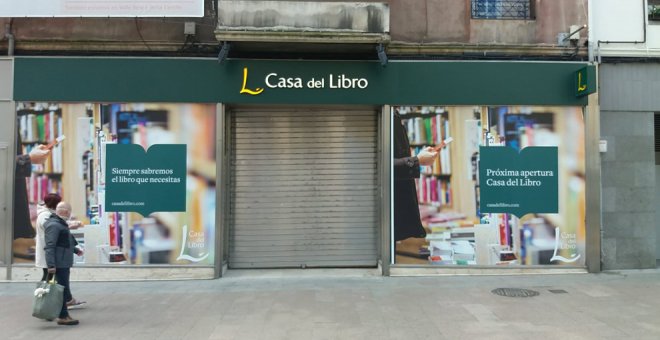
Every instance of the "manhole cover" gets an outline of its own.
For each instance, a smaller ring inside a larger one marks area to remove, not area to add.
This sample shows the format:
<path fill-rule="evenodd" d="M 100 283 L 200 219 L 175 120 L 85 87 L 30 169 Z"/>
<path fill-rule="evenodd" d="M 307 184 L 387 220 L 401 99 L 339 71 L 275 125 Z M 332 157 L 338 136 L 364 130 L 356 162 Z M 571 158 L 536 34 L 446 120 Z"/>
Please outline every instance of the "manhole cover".
<path fill-rule="evenodd" d="M 550 289 L 549 291 L 554 294 L 563 294 L 568 293 L 568 292 L 562 289 Z"/>
<path fill-rule="evenodd" d="M 502 296 L 511 297 L 531 297 L 539 295 L 539 292 L 533 290 L 516 288 L 498 288 L 491 291 L 494 294 Z"/>

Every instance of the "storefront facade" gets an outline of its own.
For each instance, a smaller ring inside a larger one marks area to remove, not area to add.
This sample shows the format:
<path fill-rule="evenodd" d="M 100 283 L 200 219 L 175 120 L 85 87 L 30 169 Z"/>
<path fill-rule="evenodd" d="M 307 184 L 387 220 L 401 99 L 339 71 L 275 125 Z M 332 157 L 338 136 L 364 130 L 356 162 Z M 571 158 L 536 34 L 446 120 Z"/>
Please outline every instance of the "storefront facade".
<path fill-rule="evenodd" d="M 509 272 L 537 270 L 572 271 L 600 271 L 599 189 L 598 110 L 591 102 L 595 88 L 595 68 L 584 63 L 412 61 L 390 61 L 384 68 L 379 62 L 229 60 L 220 65 L 215 59 L 67 58 L 15 58 L 11 114 L 4 119 L 26 140 L 16 147 L 46 141 L 59 134 L 67 135 L 60 152 L 62 159 L 33 175 L 32 206 L 45 191 L 57 191 L 80 207 L 77 214 L 85 225 L 79 236 L 87 247 L 98 249 L 80 260 L 79 279 L 139 278 L 208 278 L 221 276 L 224 268 L 380 268 L 384 275 L 434 274 L 471 270 Z M 423 148 L 454 138 L 438 155 L 444 169 L 430 167 L 417 176 L 415 195 L 426 234 L 398 239 L 397 201 L 395 119 L 405 119 L 409 147 Z M 504 146 L 515 151 L 531 146 L 551 152 L 539 157 L 554 160 L 546 167 L 511 159 L 521 167 L 506 169 L 483 158 L 487 150 Z M 15 260 L 16 248 L 12 254 L 4 250 L 10 280 L 35 271 L 32 265 Z M 501 180 L 496 173 L 526 182 L 513 191 L 485 192 L 498 186 L 478 182 L 490 175 L 489 184 Z M 514 203 L 498 201 L 497 195 L 517 195 Z M 524 186 L 538 186 L 534 194 L 520 188 Z M 529 208 L 519 205 L 530 201 L 541 202 Z M 490 199 L 492 209 L 485 208 L 484 197 Z M 482 155 L 470 164 L 475 151 Z M 2 249 L 12 246 L 8 237 Z M 425 134 L 415 136 L 415 127 Z M 13 232 L 5 223 L 5 234 Z"/>

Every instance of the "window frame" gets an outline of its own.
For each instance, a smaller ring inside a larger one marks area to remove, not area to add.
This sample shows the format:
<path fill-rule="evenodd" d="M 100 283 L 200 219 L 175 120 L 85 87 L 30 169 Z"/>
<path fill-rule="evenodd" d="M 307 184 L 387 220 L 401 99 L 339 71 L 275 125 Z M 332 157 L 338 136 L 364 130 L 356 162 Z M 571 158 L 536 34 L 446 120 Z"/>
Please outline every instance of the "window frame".
<path fill-rule="evenodd" d="M 647 3 L 647 19 L 649 23 L 656 24 L 660 24 L 660 0 L 648 0 Z"/>
<path fill-rule="evenodd" d="M 471 19 L 476 20 L 535 20 L 536 18 L 535 0 L 470 0 L 470 11 Z M 524 16 L 503 16 L 502 13 L 496 13 L 502 8 L 496 8 L 502 4 L 507 4 L 512 7 L 516 4 L 523 4 L 526 8 L 526 12 Z M 483 5 L 487 5 L 489 2 L 495 6 L 495 11 L 492 11 L 493 15 L 484 14 L 480 14 L 481 11 L 474 6 Z"/>

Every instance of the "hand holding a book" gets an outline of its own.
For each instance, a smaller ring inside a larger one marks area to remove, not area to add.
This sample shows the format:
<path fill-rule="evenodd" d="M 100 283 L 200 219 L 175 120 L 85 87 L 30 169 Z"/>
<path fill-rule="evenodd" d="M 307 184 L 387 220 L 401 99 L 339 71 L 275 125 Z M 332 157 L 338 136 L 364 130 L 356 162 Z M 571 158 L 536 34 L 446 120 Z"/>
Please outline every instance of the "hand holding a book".
<path fill-rule="evenodd" d="M 436 151 L 434 147 L 424 147 L 417 155 L 417 157 L 419 161 L 419 165 L 422 166 L 432 166 L 435 160 L 438 156 L 438 152 Z"/>
<path fill-rule="evenodd" d="M 73 229 L 74 230 L 79 228 L 82 226 L 82 222 L 78 220 L 69 220 L 67 222 L 69 229 Z"/>
<path fill-rule="evenodd" d="M 31 163 L 36 164 L 41 164 L 45 162 L 45 161 L 48 157 L 50 153 L 50 149 L 45 145 L 41 144 L 36 146 L 30 151 L 29 155 Z"/>
<path fill-rule="evenodd" d="M 453 139 L 452 137 L 448 137 L 447 139 L 443 140 L 440 144 L 436 145 L 433 149 L 436 151 L 439 151 L 445 147 L 450 143 L 454 140 Z"/>

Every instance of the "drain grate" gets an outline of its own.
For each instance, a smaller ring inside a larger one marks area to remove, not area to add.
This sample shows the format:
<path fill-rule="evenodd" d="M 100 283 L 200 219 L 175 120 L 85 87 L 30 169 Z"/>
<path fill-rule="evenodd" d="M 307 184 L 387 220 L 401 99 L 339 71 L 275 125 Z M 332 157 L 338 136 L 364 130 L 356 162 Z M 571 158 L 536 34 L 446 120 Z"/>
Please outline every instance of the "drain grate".
<path fill-rule="evenodd" d="M 498 288 L 491 291 L 494 294 L 507 297 L 529 297 L 538 296 L 540 292 L 536 291 L 527 289 L 515 288 Z"/>
<path fill-rule="evenodd" d="M 554 294 L 561 294 L 568 293 L 568 292 L 562 289 L 550 289 L 549 291 Z"/>

